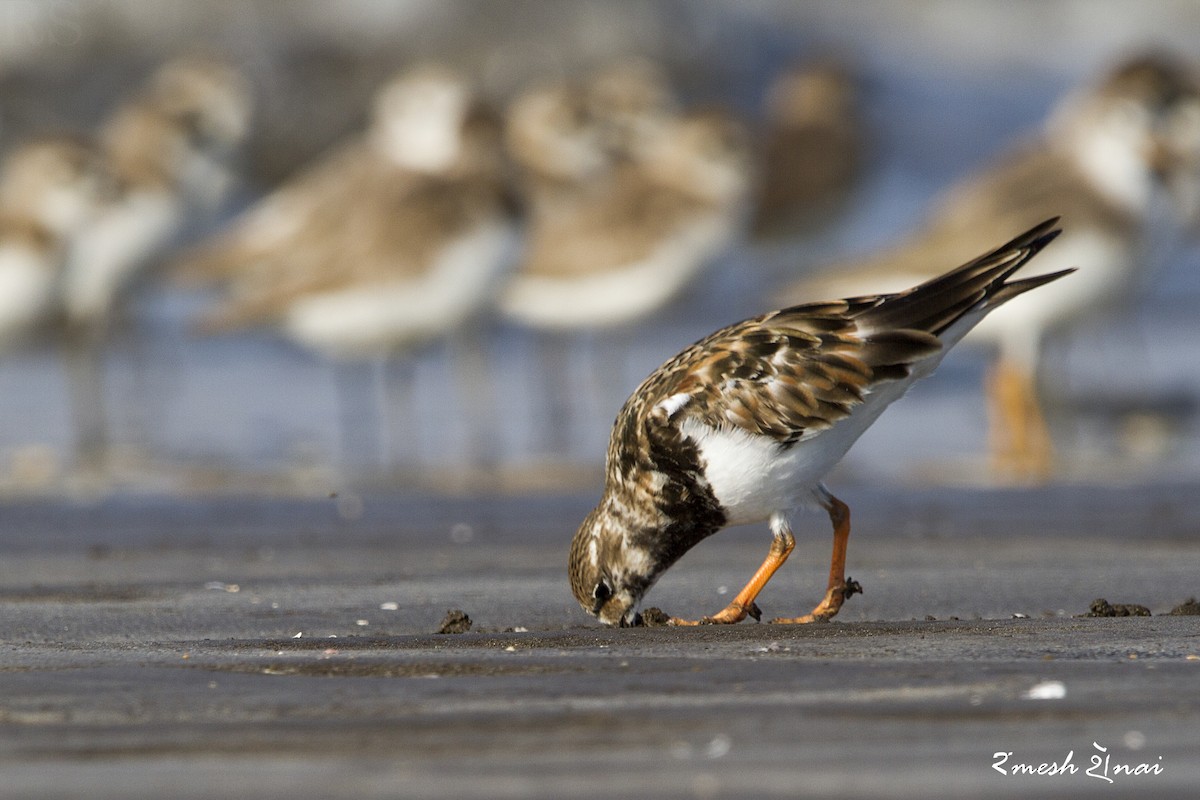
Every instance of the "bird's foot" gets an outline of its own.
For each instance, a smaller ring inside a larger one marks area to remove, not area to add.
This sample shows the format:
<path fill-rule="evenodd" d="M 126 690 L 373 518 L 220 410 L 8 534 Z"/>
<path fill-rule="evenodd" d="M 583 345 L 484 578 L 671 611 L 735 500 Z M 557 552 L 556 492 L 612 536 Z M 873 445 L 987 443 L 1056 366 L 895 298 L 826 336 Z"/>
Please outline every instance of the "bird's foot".
<path fill-rule="evenodd" d="M 770 620 L 772 624 L 806 624 L 818 622 L 826 622 L 838 613 L 845 600 L 855 594 L 864 593 L 860 584 L 851 578 L 847 578 L 842 584 L 829 588 L 821 603 L 808 614 L 792 618 L 778 618 Z"/>
<path fill-rule="evenodd" d="M 762 613 L 754 601 L 745 606 L 735 601 L 716 614 L 696 620 L 688 620 L 675 617 L 671 618 L 669 624 L 679 626 L 689 626 L 719 624 L 736 624 L 749 616 L 757 621 L 761 621 Z"/>

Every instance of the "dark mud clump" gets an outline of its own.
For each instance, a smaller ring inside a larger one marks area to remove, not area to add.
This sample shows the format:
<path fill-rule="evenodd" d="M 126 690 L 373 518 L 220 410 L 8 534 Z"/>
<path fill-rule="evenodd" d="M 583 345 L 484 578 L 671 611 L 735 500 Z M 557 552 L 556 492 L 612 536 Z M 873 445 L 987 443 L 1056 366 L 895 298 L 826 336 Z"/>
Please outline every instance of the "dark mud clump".
<path fill-rule="evenodd" d="M 641 612 L 641 621 L 643 626 L 652 627 L 666 626 L 670 624 L 671 617 L 657 607 L 650 607 Z"/>
<path fill-rule="evenodd" d="M 645 627 L 653 627 L 668 626 L 672 624 L 672 618 L 658 607 L 650 607 L 641 612 L 640 617 L 640 624 Z M 746 614 L 757 621 L 761 621 L 762 613 L 758 606 L 752 602 Z M 702 620 L 703 624 L 707 620 Z"/>
<path fill-rule="evenodd" d="M 1200 603 L 1197 602 L 1196 598 L 1192 597 L 1172 609 L 1168 614 L 1177 616 L 1190 615 L 1200 615 Z"/>
<path fill-rule="evenodd" d="M 1137 604 L 1110 604 L 1105 598 L 1098 598 L 1091 603 L 1088 613 L 1082 616 L 1089 617 L 1110 617 L 1151 616 L 1150 610 L 1145 606 Z"/>
<path fill-rule="evenodd" d="M 472 621 L 466 613 L 458 609 L 448 610 L 437 631 L 438 634 L 460 634 L 468 632 L 472 625 Z"/>

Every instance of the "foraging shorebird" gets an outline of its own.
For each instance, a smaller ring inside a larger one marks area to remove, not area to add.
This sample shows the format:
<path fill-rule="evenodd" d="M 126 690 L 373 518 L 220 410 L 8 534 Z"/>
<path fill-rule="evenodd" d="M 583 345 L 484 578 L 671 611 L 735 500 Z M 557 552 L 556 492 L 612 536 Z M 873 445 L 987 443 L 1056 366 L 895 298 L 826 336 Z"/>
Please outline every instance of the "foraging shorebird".
<path fill-rule="evenodd" d="M 773 80 L 767 94 L 761 154 L 762 165 L 756 193 L 754 235 L 769 239 L 808 231 L 828 220 L 846 201 L 862 168 L 863 124 L 858 107 L 858 91 L 853 78 L 844 69 L 832 64 L 806 64 L 787 69 Z"/>
<path fill-rule="evenodd" d="M 774 622 L 804 623 L 831 618 L 860 586 L 845 576 L 846 547 L 850 530 L 849 511 L 820 481 L 885 409 L 919 379 L 931 373 L 948 350 L 986 316 L 1026 291 L 1049 284 L 1072 270 L 1012 281 L 1013 274 L 1059 234 L 1053 218 L 965 265 L 904 292 L 798 305 L 732 325 L 704 338 L 658 368 L 635 391 L 619 412 L 609 441 L 604 496 L 577 531 L 570 548 L 569 577 L 574 596 L 586 611 L 608 625 L 638 625 L 640 601 L 657 579 L 689 549 L 726 526 L 768 520 L 773 539 L 767 559 L 727 608 L 700 622 L 737 623 L 749 615 L 759 616 L 755 598 L 795 547 L 789 515 L 797 507 L 814 504 L 827 510 L 835 531 L 827 594 L 811 613 Z M 698 624 L 693 620 L 671 618 L 674 625 Z"/>
<path fill-rule="evenodd" d="M 930 277 L 941 257 L 965 258 L 1003 233 L 1057 213 L 1068 223 L 1062 240 L 1038 265 L 1048 270 L 1078 264 L 1081 274 L 1072 281 L 1056 284 L 993 315 L 972 334 L 972 340 L 992 343 L 998 354 L 987 381 L 993 466 L 999 474 L 1026 479 L 1047 476 L 1054 457 L 1035 382 L 1043 338 L 1055 329 L 1126 299 L 1137 287 L 1143 273 L 1145 238 L 1164 199 L 1182 216 L 1196 216 L 1196 167 L 1200 160 L 1200 85 L 1191 67 L 1161 56 L 1146 56 L 1122 64 L 1098 84 L 1069 95 L 1053 112 L 1044 131 L 984 172 L 971 176 L 949 190 L 929 215 L 924 227 L 906 241 L 863 261 L 836 266 L 814 278 L 802 280 L 779 295 L 784 303 L 815 294 L 834 296 L 900 288 Z"/>

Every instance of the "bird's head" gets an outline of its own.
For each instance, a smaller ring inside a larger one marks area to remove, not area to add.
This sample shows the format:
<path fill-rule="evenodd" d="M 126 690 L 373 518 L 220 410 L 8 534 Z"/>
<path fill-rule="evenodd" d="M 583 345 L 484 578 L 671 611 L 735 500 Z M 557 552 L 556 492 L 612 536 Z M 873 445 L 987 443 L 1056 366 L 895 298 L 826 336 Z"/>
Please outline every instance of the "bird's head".
<path fill-rule="evenodd" d="M 655 183 L 706 203 L 723 208 L 735 208 L 741 206 L 752 183 L 753 163 L 749 135 L 744 125 L 730 114 L 720 110 L 693 111 L 659 126 L 637 146 L 635 157 Z"/>
<path fill-rule="evenodd" d="M 644 595 L 664 569 L 650 553 L 632 542 L 632 532 L 608 504 L 602 503 L 585 518 L 574 538 L 570 554 L 569 573 L 573 593 L 583 609 L 608 625 L 627 627 L 640 624 L 639 605 Z"/>
<path fill-rule="evenodd" d="M 397 165 L 424 174 L 443 174 L 451 170 L 461 157 L 463 146 L 463 130 L 476 100 L 474 90 L 467 77 L 450 68 L 435 64 L 421 64 L 408 69 L 387 82 L 375 96 L 371 138 L 376 147 Z"/>
<path fill-rule="evenodd" d="M 190 55 L 173 59 L 158 69 L 150 83 L 148 100 L 179 126 L 191 141 L 193 147 L 220 154 L 233 150 L 243 142 L 249 133 L 253 106 L 253 97 L 249 82 L 239 70 L 221 60 L 198 55 Z"/>
<path fill-rule="evenodd" d="M 510 154 L 522 169 L 547 179 L 575 181 L 601 177 L 611 166 L 611 156 L 604 151 L 602 132 L 588 111 L 579 92 L 565 83 L 556 83 L 528 89 L 509 106 L 505 123 L 506 143 Z"/>
<path fill-rule="evenodd" d="M 1164 53 L 1146 53 L 1120 64 L 1102 82 L 1068 95 L 1051 118 L 1051 130 L 1060 136 L 1087 177 L 1111 200 L 1140 216 L 1150 212 L 1152 198 L 1164 192 L 1181 219 L 1200 214 L 1200 71 L 1191 63 Z"/>

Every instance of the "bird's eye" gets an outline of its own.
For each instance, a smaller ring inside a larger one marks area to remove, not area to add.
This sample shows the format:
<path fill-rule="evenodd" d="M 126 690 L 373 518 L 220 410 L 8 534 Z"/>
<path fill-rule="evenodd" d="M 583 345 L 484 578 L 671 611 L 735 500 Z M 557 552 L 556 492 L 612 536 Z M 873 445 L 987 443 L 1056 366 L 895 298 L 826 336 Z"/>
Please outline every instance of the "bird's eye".
<path fill-rule="evenodd" d="M 593 592 L 593 596 L 594 602 L 592 611 L 595 615 L 613 595 L 613 588 L 607 577 L 600 580 L 595 586 Z"/>

